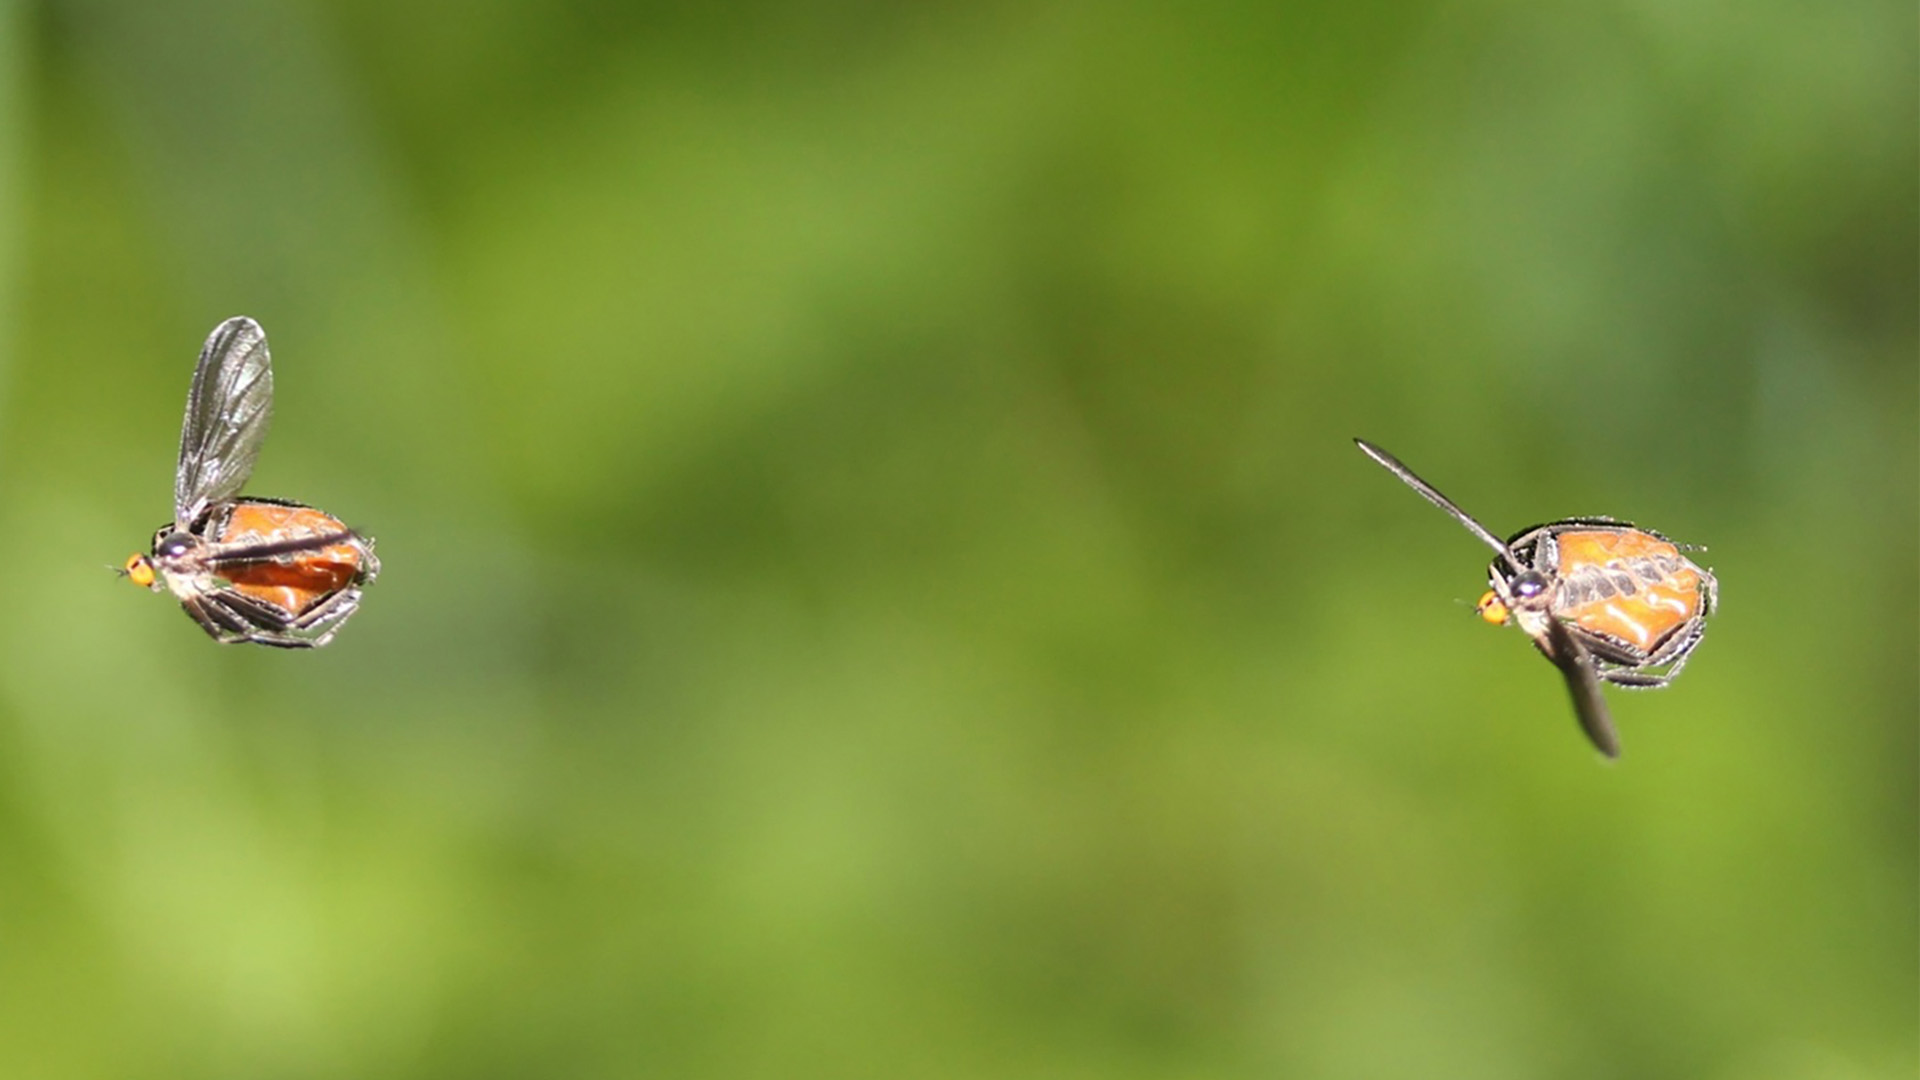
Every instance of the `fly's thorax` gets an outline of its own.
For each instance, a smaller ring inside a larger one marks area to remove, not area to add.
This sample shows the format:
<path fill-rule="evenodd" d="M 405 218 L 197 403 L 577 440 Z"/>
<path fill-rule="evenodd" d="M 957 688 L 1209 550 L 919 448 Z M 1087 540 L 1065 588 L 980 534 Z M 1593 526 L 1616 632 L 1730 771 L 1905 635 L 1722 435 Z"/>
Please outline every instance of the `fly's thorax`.
<path fill-rule="evenodd" d="M 1514 621 L 1527 635 L 1538 640 L 1547 636 L 1549 623 L 1553 617 L 1549 612 L 1543 609 L 1521 609 L 1514 612 Z"/>
<path fill-rule="evenodd" d="M 1509 539 L 1508 547 L 1523 568 L 1549 571 L 1557 566 L 1557 549 L 1553 524 L 1526 529 Z M 1497 574 L 1505 564 L 1497 559 L 1492 570 Z"/>

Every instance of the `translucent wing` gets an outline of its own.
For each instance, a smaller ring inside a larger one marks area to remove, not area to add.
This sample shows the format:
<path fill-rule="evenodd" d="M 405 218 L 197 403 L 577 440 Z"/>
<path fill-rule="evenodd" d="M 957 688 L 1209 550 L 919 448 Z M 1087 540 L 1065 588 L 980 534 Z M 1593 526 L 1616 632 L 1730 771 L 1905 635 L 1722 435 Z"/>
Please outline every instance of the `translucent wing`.
<path fill-rule="evenodd" d="M 1620 752 L 1618 737 L 1602 694 L 1591 655 L 1575 639 L 1559 619 L 1548 619 L 1546 640 L 1537 642 L 1541 649 L 1562 673 L 1568 685 L 1580 725 L 1596 748 L 1609 758 L 1617 758 Z"/>
<path fill-rule="evenodd" d="M 272 405 L 272 380 L 269 351 L 263 329 L 249 317 L 234 317 L 217 326 L 204 345 L 188 394 L 175 488 L 175 522 L 186 528 L 210 505 L 234 497 L 249 478 L 266 433 Z"/>
<path fill-rule="evenodd" d="M 1502 541 L 1445 496 L 1384 449 L 1362 438 L 1355 438 L 1356 445 L 1367 455 L 1396 476 L 1427 500 L 1451 516 L 1496 552 L 1518 573 L 1524 568 L 1507 543 Z"/>

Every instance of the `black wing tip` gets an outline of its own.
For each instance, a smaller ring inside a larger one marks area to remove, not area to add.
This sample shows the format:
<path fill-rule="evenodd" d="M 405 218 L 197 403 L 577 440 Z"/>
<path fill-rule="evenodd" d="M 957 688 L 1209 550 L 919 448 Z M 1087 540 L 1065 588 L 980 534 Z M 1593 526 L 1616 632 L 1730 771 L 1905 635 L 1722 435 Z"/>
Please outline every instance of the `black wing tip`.
<path fill-rule="evenodd" d="M 243 315 L 235 315 L 221 321 L 215 328 L 215 332 L 248 330 L 260 332 L 262 328 L 258 321 L 249 316 Z"/>
<path fill-rule="evenodd" d="M 1569 671 L 1567 675 L 1573 695 L 1577 719 L 1592 745 L 1610 762 L 1618 760 L 1621 753 L 1621 744 L 1609 712 L 1596 684 L 1589 689 L 1575 684 L 1580 677 Z M 1592 698 L 1585 696 L 1590 691 Z"/>
<path fill-rule="evenodd" d="M 1607 741 L 1594 736 L 1593 741 L 1595 747 L 1608 763 L 1618 762 L 1621 755 L 1621 749 L 1617 740 Z"/>
<path fill-rule="evenodd" d="M 1590 656 L 1559 619 L 1549 619 L 1544 638 L 1535 638 L 1535 643 L 1561 673 L 1569 690 L 1578 723 L 1594 747 L 1609 760 L 1616 760 L 1620 754 L 1620 742 Z"/>

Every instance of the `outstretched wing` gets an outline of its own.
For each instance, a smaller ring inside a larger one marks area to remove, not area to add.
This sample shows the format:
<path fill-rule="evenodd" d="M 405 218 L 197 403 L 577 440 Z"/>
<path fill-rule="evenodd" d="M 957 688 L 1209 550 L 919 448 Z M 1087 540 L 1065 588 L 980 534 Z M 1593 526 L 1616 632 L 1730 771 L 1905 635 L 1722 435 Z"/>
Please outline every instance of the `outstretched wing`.
<path fill-rule="evenodd" d="M 1465 512 L 1386 450 L 1364 439 L 1355 437 L 1354 441 L 1364 453 L 1396 476 L 1427 500 L 1451 516 L 1492 549 L 1517 573 L 1525 569 L 1507 542 L 1503 542 L 1483 525 Z"/>
<path fill-rule="evenodd" d="M 1593 659 L 1558 619 L 1548 618 L 1546 640 L 1539 642 L 1541 649 L 1563 674 L 1571 694 L 1579 723 L 1595 747 L 1609 758 L 1617 758 L 1620 751 L 1618 737 L 1602 694 Z"/>
<path fill-rule="evenodd" d="M 176 480 L 175 522 L 187 528 L 209 505 L 234 497 L 249 478 L 266 433 L 272 405 L 272 379 L 269 350 L 263 329 L 249 317 L 232 317 L 215 328 L 203 347 L 188 395 Z"/>

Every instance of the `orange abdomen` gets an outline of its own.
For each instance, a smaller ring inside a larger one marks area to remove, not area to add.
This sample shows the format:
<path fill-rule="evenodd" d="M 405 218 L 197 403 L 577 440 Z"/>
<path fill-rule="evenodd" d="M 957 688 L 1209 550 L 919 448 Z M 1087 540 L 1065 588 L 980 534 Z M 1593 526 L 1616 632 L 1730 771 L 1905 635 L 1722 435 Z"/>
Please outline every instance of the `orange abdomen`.
<path fill-rule="evenodd" d="M 1568 531 L 1557 535 L 1559 588 L 1554 611 L 1585 629 L 1628 643 L 1643 652 L 1649 652 L 1701 611 L 1701 578 L 1699 570 L 1671 543 L 1637 530 Z"/>
<path fill-rule="evenodd" d="M 236 590 L 296 615 L 355 582 L 365 568 L 358 542 L 349 539 L 314 551 L 292 553 L 271 561 L 230 565 L 219 572 Z M 221 546 L 261 544 L 346 532 L 348 528 L 337 519 L 314 508 L 249 501 L 237 502 L 218 541 Z"/>

